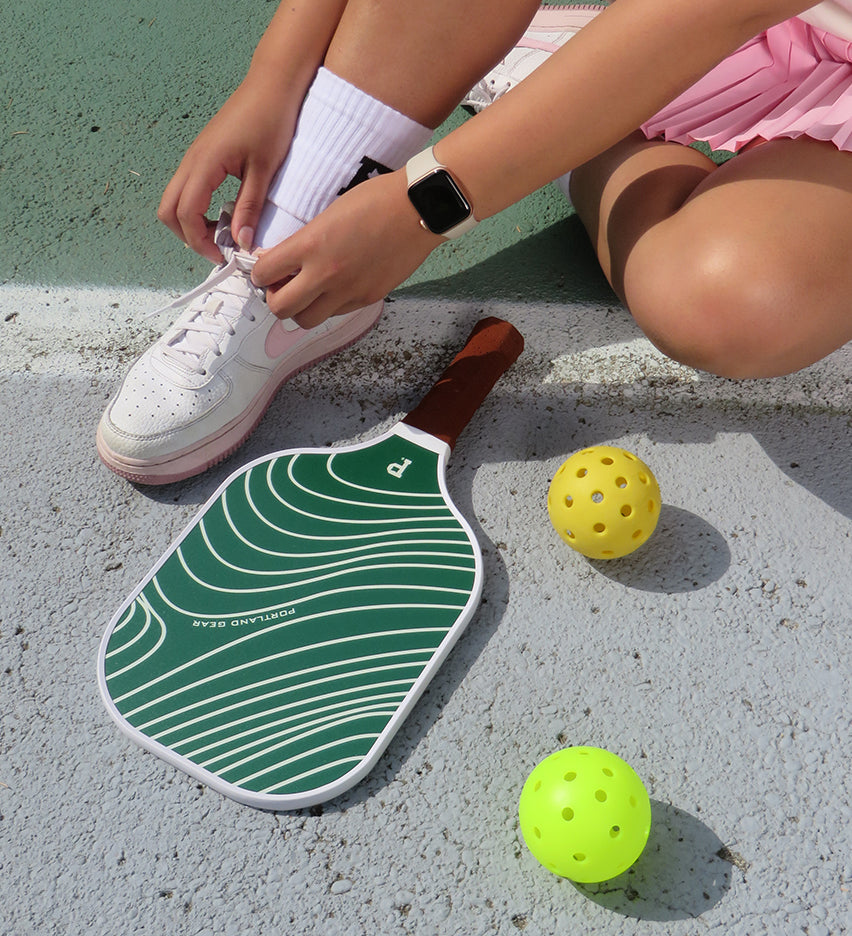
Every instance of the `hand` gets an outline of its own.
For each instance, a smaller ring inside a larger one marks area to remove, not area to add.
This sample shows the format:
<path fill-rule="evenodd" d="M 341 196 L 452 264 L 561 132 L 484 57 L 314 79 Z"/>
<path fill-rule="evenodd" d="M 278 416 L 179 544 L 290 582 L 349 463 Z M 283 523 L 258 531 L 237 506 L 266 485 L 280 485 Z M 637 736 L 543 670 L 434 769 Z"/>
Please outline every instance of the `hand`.
<path fill-rule="evenodd" d="M 314 327 L 332 315 L 344 314 L 378 301 L 404 281 L 444 239 L 425 230 L 419 223 L 419 216 L 408 199 L 405 172 L 401 170 L 365 181 L 339 198 L 328 208 L 301 230 L 277 246 L 261 252 L 252 272 L 254 285 L 266 287 L 267 304 L 280 318 L 292 318 L 303 328 Z"/>
<path fill-rule="evenodd" d="M 271 180 L 289 150 L 301 101 L 291 102 L 286 96 L 282 99 L 280 88 L 274 90 L 247 78 L 212 119 L 191 145 L 165 190 L 158 211 L 158 218 L 189 246 L 216 264 L 223 259 L 213 240 L 216 223 L 205 218 L 213 194 L 229 175 L 241 179 L 241 184 L 232 221 L 232 233 L 236 242 L 245 249 L 251 248 L 255 230 Z"/>

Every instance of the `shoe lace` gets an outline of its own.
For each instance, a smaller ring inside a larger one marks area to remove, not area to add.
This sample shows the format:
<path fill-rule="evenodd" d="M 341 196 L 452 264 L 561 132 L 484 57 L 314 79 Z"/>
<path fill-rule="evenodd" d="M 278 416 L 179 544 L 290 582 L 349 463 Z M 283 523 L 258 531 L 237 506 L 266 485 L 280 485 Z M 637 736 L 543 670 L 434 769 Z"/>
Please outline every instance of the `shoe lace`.
<path fill-rule="evenodd" d="M 251 282 L 250 274 L 257 258 L 236 247 L 221 224 L 216 236 L 216 241 L 226 259 L 203 283 L 151 314 L 155 315 L 164 311 L 188 307 L 187 311 L 164 336 L 160 344 L 161 353 L 168 360 L 193 373 L 204 374 L 202 359 L 208 351 L 219 357 L 222 353 L 222 345 L 226 339 L 236 334 L 236 327 L 243 316 L 252 322 L 256 319 L 247 300 L 255 297 L 264 298 L 264 290 Z"/>

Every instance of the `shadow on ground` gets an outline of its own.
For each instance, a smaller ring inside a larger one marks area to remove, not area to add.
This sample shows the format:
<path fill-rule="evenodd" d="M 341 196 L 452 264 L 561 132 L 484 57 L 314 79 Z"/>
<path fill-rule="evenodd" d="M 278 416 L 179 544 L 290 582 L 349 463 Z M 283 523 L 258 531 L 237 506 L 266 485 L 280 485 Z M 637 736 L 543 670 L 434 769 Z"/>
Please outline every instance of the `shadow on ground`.
<path fill-rule="evenodd" d="M 665 922 L 698 917 L 721 901 L 731 884 L 731 867 L 735 857 L 709 828 L 693 816 L 669 804 L 652 800 L 652 828 L 647 846 L 635 865 L 619 877 L 597 885 L 576 885 L 578 890 L 591 900 L 608 909 L 632 918 Z"/>

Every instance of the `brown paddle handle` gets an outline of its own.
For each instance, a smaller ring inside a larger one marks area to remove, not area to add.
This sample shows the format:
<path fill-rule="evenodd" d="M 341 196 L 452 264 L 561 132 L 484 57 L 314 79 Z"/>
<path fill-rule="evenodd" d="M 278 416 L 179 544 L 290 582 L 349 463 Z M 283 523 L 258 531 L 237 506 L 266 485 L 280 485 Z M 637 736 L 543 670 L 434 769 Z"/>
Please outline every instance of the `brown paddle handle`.
<path fill-rule="evenodd" d="M 520 333 L 509 323 L 494 316 L 478 321 L 465 345 L 421 403 L 401 421 L 407 425 L 424 431 L 440 439 L 453 448 L 458 437 L 502 374 L 512 365 L 523 349 L 524 341 Z"/>

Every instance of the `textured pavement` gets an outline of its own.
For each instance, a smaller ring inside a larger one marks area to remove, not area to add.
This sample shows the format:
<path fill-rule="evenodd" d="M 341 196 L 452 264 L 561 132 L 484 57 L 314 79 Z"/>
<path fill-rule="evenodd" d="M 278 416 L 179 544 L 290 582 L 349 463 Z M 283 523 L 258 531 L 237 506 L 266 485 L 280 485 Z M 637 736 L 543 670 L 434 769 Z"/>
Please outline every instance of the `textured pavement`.
<path fill-rule="evenodd" d="M 759 382 L 718 380 L 672 364 L 651 348 L 607 288 L 567 207 L 549 188 L 438 253 L 394 297 L 377 329 L 358 345 L 291 381 L 242 452 L 200 478 L 158 490 L 132 487 L 99 466 L 94 450 L 94 426 L 124 370 L 166 323 L 144 315 L 206 274 L 206 266 L 156 225 L 158 195 L 184 148 L 237 80 L 272 7 L 245 9 L 217 0 L 198 8 L 153 0 L 136 7 L 90 5 L 82 22 L 78 4 L 36 2 L 9 11 L 0 88 L 0 205 L 5 227 L 0 262 L 0 552 L 0 931 L 14 936 L 291 934 L 397 936 L 608 934 L 833 936 L 852 931 L 852 786 L 849 775 L 852 608 L 852 345 L 793 378 Z M 341 798 L 310 811 L 272 814 L 236 805 L 132 745 L 116 730 L 99 701 L 95 665 L 99 639 L 117 606 L 228 473 L 249 459 L 283 447 L 348 442 L 376 435 L 416 403 L 483 313 L 507 317 L 525 335 L 527 348 L 463 434 L 450 462 L 449 489 L 479 536 L 487 567 L 484 604 L 371 776 Z M 648 847 L 634 868 L 608 885 L 577 887 L 538 866 L 519 837 L 516 802 L 527 773 L 550 752 L 571 744 L 595 744 L 619 754 L 639 772 L 651 795 L 653 822 Z M 621 444 L 647 461 L 659 479 L 664 503 L 659 528 L 644 548 L 622 560 L 594 563 L 572 552 L 551 529 L 544 504 L 550 478 L 567 455 L 590 444 Z"/>
<path fill-rule="evenodd" d="M 286 386 L 243 451 L 204 477 L 160 490 L 134 488 L 100 467 L 93 450 L 93 429 L 121 368 L 151 337 L 141 313 L 160 298 L 132 292 L 5 287 L 0 300 L 13 317 L 0 328 L 3 496 L 0 542 L 3 548 L 0 801 L 0 916 L 4 932 L 18 934 L 433 933 L 844 933 L 850 920 L 850 629 L 852 498 L 848 481 L 850 349 L 800 375 L 779 381 L 740 383 L 709 378 L 670 364 L 650 348 L 618 306 L 582 302 L 533 305 L 399 297 L 370 337 Z M 292 444 L 322 445 L 373 436 L 414 404 L 484 311 L 508 317 L 525 335 L 528 347 L 462 436 L 450 464 L 450 491 L 480 535 L 487 576 L 482 608 L 372 775 L 343 797 L 309 812 L 270 814 L 235 805 L 130 744 L 112 725 L 98 698 L 94 663 L 100 636 L 115 608 L 228 472 L 249 458 Z M 578 888 L 539 867 L 521 843 L 515 806 L 526 774 L 545 755 L 568 744 L 595 744 L 620 754 L 640 773 L 652 798 L 653 826 L 647 849 L 633 870 L 605 886 Z M 596 442 L 623 445 L 645 459 L 660 480 L 664 504 L 659 527 L 645 547 L 623 560 L 594 563 L 572 552 L 551 530 L 544 505 L 549 480 L 567 454 Z"/>

